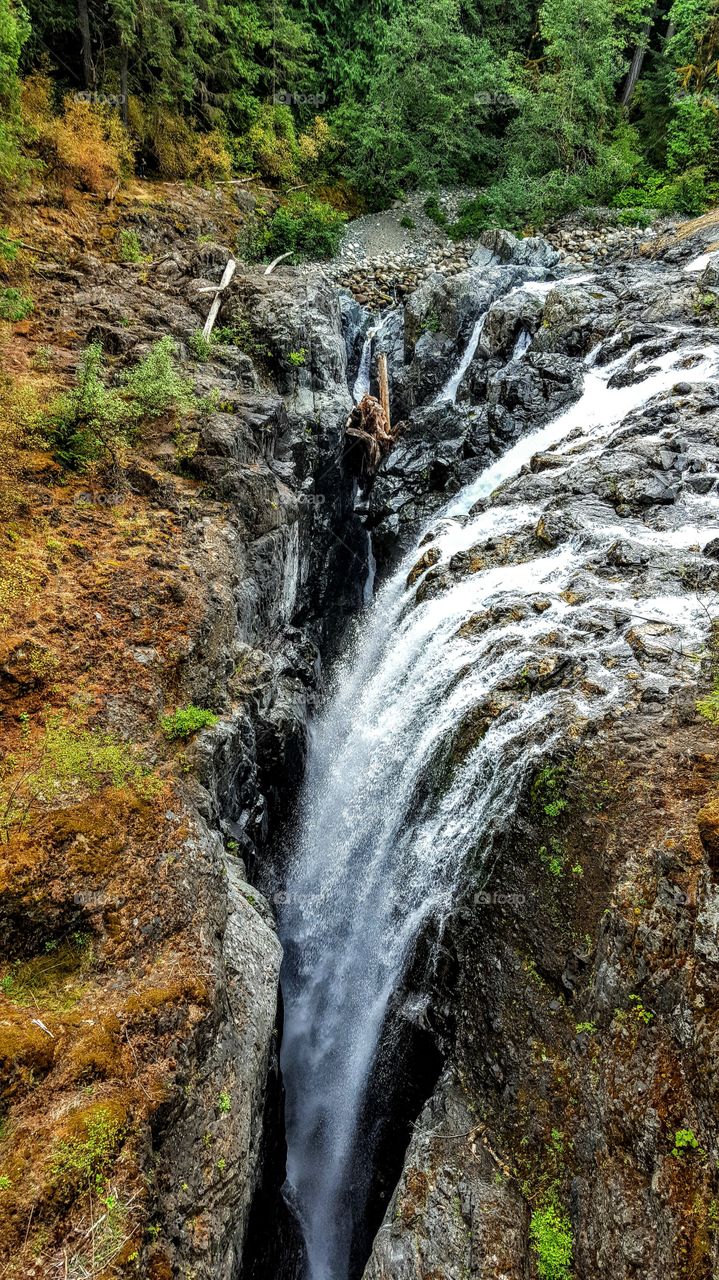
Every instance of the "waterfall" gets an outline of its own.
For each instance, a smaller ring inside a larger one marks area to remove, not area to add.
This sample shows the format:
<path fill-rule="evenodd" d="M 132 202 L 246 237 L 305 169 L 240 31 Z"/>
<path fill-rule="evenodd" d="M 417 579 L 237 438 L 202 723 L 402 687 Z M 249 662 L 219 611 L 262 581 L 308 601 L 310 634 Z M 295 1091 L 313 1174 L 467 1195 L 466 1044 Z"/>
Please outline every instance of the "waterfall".
<path fill-rule="evenodd" d="M 353 400 L 356 404 L 370 391 L 371 373 L 371 358 L 373 342 L 382 332 L 384 325 L 384 317 L 380 317 L 376 325 L 368 330 L 364 340 L 358 371 L 352 391 Z"/>
<path fill-rule="evenodd" d="M 511 359 L 514 361 L 521 361 L 532 343 L 532 335 L 528 329 L 522 328 L 519 333 L 516 340 Z"/>
<path fill-rule="evenodd" d="M 567 599 L 569 583 L 580 569 L 588 575 L 598 550 L 604 552 L 618 532 L 587 509 L 578 535 L 554 549 L 449 579 L 444 588 L 419 596 L 407 573 L 430 544 L 440 569 L 460 550 L 534 528 L 543 507 L 513 499 L 509 490 L 483 511 L 471 508 L 524 468 L 534 453 L 554 447 L 564 471 L 598 450 L 628 413 L 673 385 L 685 348 L 654 359 L 643 381 L 611 388 L 606 384 L 629 357 L 600 368 L 586 361 L 583 395 L 575 405 L 516 443 L 449 504 L 369 606 L 326 706 L 313 725 L 297 835 L 280 907 L 285 1021 L 281 1061 L 287 1096 L 288 1181 L 307 1249 L 307 1280 L 347 1280 L 353 1219 L 362 1213 L 358 1124 L 389 1001 L 401 982 L 414 941 L 430 920 L 441 921 L 449 913 L 460 872 L 470 855 L 478 864 L 512 814 L 523 779 L 563 736 L 566 726 L 620 713 L 628 691 L 612 657 L 620 641 L 613 621 L 604 640 L 586 622 L 600 610 L 631 620 L 648 615 L 690 652 L 706 628 L 700 597 L 660 594 L 636 601 L 629 581 L 596 578 L 596 596 L 583 602 Z M 539 688 L 526 698 L 502 695 L 548 645 L 585 663 L 591 695 L 578 680 L 571 688 Z M 662 532 L 635 518 L 622 520 L 622 538 L 651 544 L 653 557 L 676 543 L 677 531 Z M 717 353 L 695 348 L 680 369 L 683 382 L 716 377 Z M 716 534 L 714 523 L 703 524 L 703 500 L 689 495 L 680 514 L 698 544 Z M 446 394 L 456 391 L 480 337 L 481 319 Z M 475 709 L 495 703 L 481 734 L 462 733 Z M 489 617 L 487 627 L 472 633 L 471 618 Z M 529 606 L 513 616 L 517 600 Z"/>
<path fill-rule="evenodd" d="M 449 379 L 437 398 L 438 402 L 455 403 L 459 386 L 474 356 L 477 349 L 486 318 L 486 312 L 479 317 L 474 326 L 469 341 L 458 366 L 456 370 Z"/>

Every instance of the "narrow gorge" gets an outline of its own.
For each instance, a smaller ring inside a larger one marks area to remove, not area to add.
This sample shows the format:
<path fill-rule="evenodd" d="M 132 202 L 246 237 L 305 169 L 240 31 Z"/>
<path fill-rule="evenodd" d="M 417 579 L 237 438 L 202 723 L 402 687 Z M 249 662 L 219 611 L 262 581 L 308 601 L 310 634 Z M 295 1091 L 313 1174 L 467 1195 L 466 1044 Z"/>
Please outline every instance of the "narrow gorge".
<path fill-rule="evenodd" d="M 231 255 L 221 235 L 197 236 L 137 212 L 150 266 L 123 268 L 90 251 L 45 274 L 46 304 L 56 329 L 99 343 L 120 371 L 170 331 L 203 399 L 175 467 L 176 441 L 160 428 L 110 497 L 49 470 L 37 473 L 32 501 L 55 540 L 39 598 L 14 619 L 0 690 L 35 713 L 70 669 L 104 729 L 148 743 L 167 704 L 213 708 L 215 721 L 188 743 L 147 747 L 162 803 L 115 788 L 70 820 L 61 808 L 36 836 L 13 832 L 0 918 L 18 975 L 57 948 L 92 946 L 73 1000 L 6 1014 L 0 1041 L 13 1152 L 4 1166 L 13 1191 L 0 1202 L 9 1278 L 89 1275 L 84 1227 L 54 1155 L 45 1153 L 36 1088 L 66 1147 L 94 1106 L 111 1115 L 130 1247 L 118 1273 L 163 1280 L 534 1280 L 542 1230 L 562 1241 L 578 1279 L 709 1280 L 719 1266 L 716 971 L 719 960 L 719 825 L 716 727 L 696 712 L 715 675 L 719 578 L 719 267 L 703 231 L 579 265 L 541 238 L 484 232 L 463 270 L 430 272 L 408 296 L 373 314 L 319 266 L 240 267 L 221 297 L 218 341 L 203 361 L 191 347 Z M 345 425 L 354 403 L 377 388 L 377 355 L 387 358 L 396 444 L 363 488 Z M 99 708 L 100 645 L 114 654 Z M 77 620 L 86 593 L 90 624 Z"/>

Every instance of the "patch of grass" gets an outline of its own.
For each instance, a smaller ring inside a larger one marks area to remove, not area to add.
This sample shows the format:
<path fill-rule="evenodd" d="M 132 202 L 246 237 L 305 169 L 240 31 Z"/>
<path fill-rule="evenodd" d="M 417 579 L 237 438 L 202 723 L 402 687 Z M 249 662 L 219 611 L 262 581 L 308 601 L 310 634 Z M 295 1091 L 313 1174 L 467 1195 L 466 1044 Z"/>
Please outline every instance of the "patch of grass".
<path fill-rule="evenodd" d="M 6 999 L 21 1007 L 42 1008 L 49 1011 L 58 1012 L 73 1008 L 77 1002 L 82 985 L 83 977 L 92 966 L 94 955 L 92 945 L 88 935 L 76 931 L 68 938 L 28 961 L 17 961 L 0 979 L 0 990 Z"/>
<path fill-rule="evenodd" d="M 533 1211 L 529 1227 L 530 1241 L 536 1258 L 538 1277 L 542 1280 L 570 1280 L 573 1246 L 571 1224 L 569 1218 L 562 1208 L 552 1201 Z"/>
<path fill-rule="evenodd" d="M 403 215 L 400 221 L 400 225 L 404 228 L 409 230 L 413 230 L 416 228 L 416 224 L 414 220 L 411 216 L 407 215 Z"/>
<path fill-rule="evenodd" d="M 218 723 L 219 715 L 191 704 L 183 708 L 179 708 L 161 718 L 160 723 L 161 730 L 169 741 L 187 739 L 200 730 L 212 727 Z"/>

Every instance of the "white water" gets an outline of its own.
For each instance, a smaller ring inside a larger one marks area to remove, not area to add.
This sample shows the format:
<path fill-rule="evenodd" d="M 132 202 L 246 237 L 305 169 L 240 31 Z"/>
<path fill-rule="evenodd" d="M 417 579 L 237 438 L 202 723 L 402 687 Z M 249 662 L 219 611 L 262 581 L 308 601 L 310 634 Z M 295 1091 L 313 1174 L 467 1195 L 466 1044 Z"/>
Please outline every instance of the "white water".
<path fill-rule="evenodd" d="M 358 371 L 353 388 L 352 394 L 354 402 L 358 403 L 370 391 L 371 375 L 371 358 L 373 342 L 381 334 L 384 324 L 384 317 L 380 317 L 377 324 L 368 330 L 365 337 Z"/>
<path fill-rule="evenodd" d="M 415 939 L 430 918 L 441 920 L 449 911 L 457 878 L 468 855 L 488 852 L 494 834 L 510 816 L 523 778 L 569 724 L 621 711 L 632 691 L 614 659 L 633 660 L 622 632 L 611 630 L 602 642 L 586 623 L 592 611 L 610 608 L 661 628 L 669 649 L 679 653 L 698 643 L 707 625 L 701 600 L 688 594 L 634 600 L 630 581 L 598 581 L 596 598 L 570 605 L 561 593 L 587 563 L 587 543 L 608 548 L 618 529 L 601 526 L 579 541 L 522 563 L 506 564 L 452 580 L 445 589 L 417 604 L 406 574 L 425 548 L 414 550 L 380 591 L 336 680 L 336 691 L 313 726 L 297 839 L 280 914 L 280 933 L 287 953 L 282 985 L 286 1012 L 281 1064 L 287 1093 L 288 1183 L 301 1220 L 308 1258 L 307 1280 L 347 1280 L 353 1214 L 362 1215 L 363 1159 L 356 1150 L 359 1117 L 389 1001 L 398 987 Z M 520 440 L 459 495 L 432 526 L 440 567 L 458 550 L 535 525 L 540 510 L 525 503 L 510 502 L 467 516 L 474 503 L 521 470 L 533 454 L 572 438 L 564 463 L 570 468 L 582 441 L 594 450 L 628 412 L 678 380 L 698 381 L 717 373 L 717 351 L 678 375 L 676 365 L 687 349 L 662 357 L 660 370 L 638 385 L 609 390 L 607 380 L 625 358 L 599 371 L 588 360 L 582 399 L 552 422 Z M 512 701 L 491 722 L 485 736 L 450 761 L 447 749 L 465 716 L 490 696 L 498 697 L 546 647 L 551 633 L 553 648 L 583 661 L 594 692 L 550 690 Z M 654 545 L 683 545 L 682 539 L 628 520 L 620 533 Z M 459 629 L 475 614 L 505 605 L 505 617 L 479 634 L 462 634 Z M 539 597 L 550 602 L 547 610 L 514 621 L 509 606 Z M 686 514 L 692 540 L 704 538 L 703 510 L 695 504 Z"/>
<path fill-rule="evenodd" d="M 477 349 L 486 318 L 486 312 L 476 320 L 469 341 L 457 368 L 449 379 L 437 398 L 437 402 L 444 402 L 455 403 L 459 386 L 474 356 Z"/>

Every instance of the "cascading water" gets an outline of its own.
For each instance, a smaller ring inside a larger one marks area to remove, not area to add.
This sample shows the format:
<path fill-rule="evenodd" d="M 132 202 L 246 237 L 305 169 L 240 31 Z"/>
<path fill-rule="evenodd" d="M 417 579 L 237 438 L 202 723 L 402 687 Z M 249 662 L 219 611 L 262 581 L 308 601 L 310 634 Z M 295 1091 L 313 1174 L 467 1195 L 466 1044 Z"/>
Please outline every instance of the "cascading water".
<path fill-rule="evenodd" d="M 658 593 L 638 604 L 625 584 L 603 580 L 595 598 L 579 604 L 566 599 L 568 582 L 616 537 L 616 529 L 589 516 L 577 536 L 559 548 L 472 572 L 435 592 L 416 594 L 423 577 L 406 580 L 421 551 L 407 557 L 370 606 L 351 652 L 337 674 L 335 692 L 313 727 L 298 832 L 280 913 L 280 931 L 286 954 L 283 978 L 285 1017 L 282 1064 L 287 1100 L 288 1183 L 306 1242 L 307 1280 L 347 1280 L 354 1221 L 363 1212 L 357 1129 L 390 998 L 401 982 L 413 944 L 429 921 L 447 916 L 461 869 L 470 855 L 480 858 L 513 810 L 525 774 L 562 735 L 567 722 L 596 719 L 619 707 L 627 689 L 613 671 L 614 632 L 602 643 L 585 625 L 589 610 L 612 608 L 632 619 L 637 612 L 665 625 L 680 645 L 695 642 L 706 625 L 699 598 Z M 556 448 L 560 472 L 596 453 L 626 415 L 672 385 L 683 349 L 654 360 L 643 381 L 611 388 L 607 384 L 626 357 L 600 370 L 587 361 L 583 394 L 575 405 L 513 446 L 449 504 L 421 545 L 433 547 L 435 568 L 477 544 L 534 529 L 542 508 L 506 497 L 475 513 L 470 508 L 520 471 L 536 452 Z M 469 714 L 515 682 L 548 639 L 564 653 L 585 658 L 594 691 L 550 689 L 503 704 L 476 740 L 457 745 Z M 622 538 L 649 541 L 657 552 L 685 534 L 647 528 L 641 521 L 624 520 Z M 716 528 L 702 523 L 701 500 L 687 498 L 686 522 L 696 543 L 716 535 Z M 717 352 L 695 354 L 681 379 L 696 382 L 716 374 Z M 468 621 L 503 609 L 505 617 L 474 635 Z M 510 606 L 542 597 L 542 608 L 512 620 Z"/>
<path fill-rule="evenodd" d="M 467 370 L 475 355 L 486 319 L 486 311 L 475 323 L 473 330 L 457 369 L 451 376 L 438 396 L 438 402 L 448 402 L 453 404 L 456 400 L 457 392 Z"/>
<path fill-rule="evenodd" d="M 365 337 L 361 354 L 359 367 L 352 391 L 353 400 L 356 404 L 370 391 L 371 373 L 371 358 L 373 344 L 383 330 L 384 320 L 381 316 L 376 325 L 368 330 Z"/>

